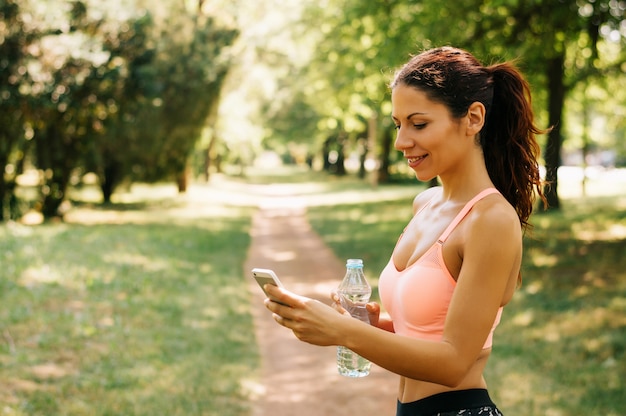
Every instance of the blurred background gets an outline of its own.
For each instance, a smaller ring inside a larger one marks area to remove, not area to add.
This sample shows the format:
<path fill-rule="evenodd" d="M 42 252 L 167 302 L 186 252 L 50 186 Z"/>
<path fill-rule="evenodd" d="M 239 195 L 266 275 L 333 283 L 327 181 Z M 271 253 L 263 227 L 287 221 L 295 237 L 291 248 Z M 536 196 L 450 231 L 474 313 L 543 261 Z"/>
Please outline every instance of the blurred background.
<path fill-rule="evenodd" d="M 260 207 L 286 206 L 306 207 L 306 219 L 338 258 L 362 257 L 376 296 L 377 277 L 411 213 L 411 199 L 429 184 L 419 184 L 394 146 L 389 83 L 396 68 L 424 49 L 448 44 L 469 50 L 486 64 L 514 59 L 530 82 L 539 126 L 554 128 L 540 139 L 549 211 L 536 210 L 524 242 L 523 284 L 506 311 L 486 374 L 493 397 L 509 416 L 626 415 L 626 345 L 626 0 L 374 0 L 0 0 L 0 234 L 0 416 L 101 415 L 170 415 L 250 416 L 264 392 L 247 275 L 243 271 L 246 254 L 255 242 L 253 219 Z"/>
<path fill-rule="evenodd" d="M 0 0 L 0 169 L 0 211 L 2 219 L 14 219 L 33 209 L 45 218 L 62 216 L 69 188 L 89 183 L 99 188 L 97 199 L 108 203 L 118 188 L 137 182 L 171 181 L 184 193 L 190 180 L 208 181 L 213 174 L 246 175 L 248 167 L 276 163 L 305 165 L 339 175 L 351 170 L 380 184 L 406 174 L 396 163 L 387 84 L 395 68 L 423 49 L 449 44 L 470 50 L 486 64 L 515 58 L 532 85 L 534 104 L 540 126 L 555 126 L 550 135 L 541 138 L 546 179 L 555 185 L 546 189 L 551 208 L 559 209 L 559 167 L 570 166 L 584 189 L 586 177 L 626 164 L 626 2 L 622 0 L 518 0 L 466 1 L 450 4 L 435 1 L 277 0 L 108 0 Z"/>

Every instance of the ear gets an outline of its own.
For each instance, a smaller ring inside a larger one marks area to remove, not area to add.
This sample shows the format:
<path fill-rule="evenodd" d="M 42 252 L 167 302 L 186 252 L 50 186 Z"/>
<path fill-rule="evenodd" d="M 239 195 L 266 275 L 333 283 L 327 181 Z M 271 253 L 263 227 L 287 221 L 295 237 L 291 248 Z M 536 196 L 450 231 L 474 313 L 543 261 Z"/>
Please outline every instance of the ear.
<path fill-rule="evenodd" d="M 466 129 L 467 135 L 473 137 L 477 135 L 483 127 L 485 123 L 486 110 L 483 104 L 479 102 L 473 102 L 469 107 L 466 116 L 466 123 L 467 121 Z"/>

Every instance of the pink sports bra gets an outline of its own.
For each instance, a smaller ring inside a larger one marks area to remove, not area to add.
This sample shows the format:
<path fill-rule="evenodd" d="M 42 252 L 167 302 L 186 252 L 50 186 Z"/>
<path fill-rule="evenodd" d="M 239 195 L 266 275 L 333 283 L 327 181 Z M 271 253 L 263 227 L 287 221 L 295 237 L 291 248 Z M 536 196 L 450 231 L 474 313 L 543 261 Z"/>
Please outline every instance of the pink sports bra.
<path fill-rule="evenodd" d="M 379 281 L 379 292 L 382 303 L 392 319 L 395 333 L 422 339 L 437 341 L 442 340 L 445 320 L 456 282 L 445 265 L 442 254 L 442 246 L 450 234 L 465 217 L 473 207 L 475 203 L 488 195 L 499 192 L 494 188 L 489 188 L 482 191 L 467 203 L 446 229 L 437 241 L 414 263 L 402 271 L 397 270 L 392 257 L 382 272 Z M 490 348 L 492 344 L 493 332 L 499 323 L 502 312 L 501 306 L 494 323 L 482 349 Z M 423 208 L 430 204 L 430 200 Z"/>

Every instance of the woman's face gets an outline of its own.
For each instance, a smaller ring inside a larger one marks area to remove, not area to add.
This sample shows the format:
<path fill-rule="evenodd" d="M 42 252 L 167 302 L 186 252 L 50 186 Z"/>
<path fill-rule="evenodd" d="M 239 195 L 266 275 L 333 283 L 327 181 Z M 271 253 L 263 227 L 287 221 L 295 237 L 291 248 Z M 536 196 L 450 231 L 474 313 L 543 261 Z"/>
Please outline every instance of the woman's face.
<path fill-rule="evenodd" d="M 425 93 L 415 88 L 399 83 L 392 91 L 392 117 L 396 126 L 397 134 L 395 142 L 395 148 L 403 153 L 408 162 L 409 167 L 413 170 L 419 180 L 425 181 L 454 171 L 455 167 L 462 161 L 463 153 L 468 151 L 467 146 L 473 141 L 468 139 L 463 123 L 453 118 L 445 105 L 430 100 Z"/>

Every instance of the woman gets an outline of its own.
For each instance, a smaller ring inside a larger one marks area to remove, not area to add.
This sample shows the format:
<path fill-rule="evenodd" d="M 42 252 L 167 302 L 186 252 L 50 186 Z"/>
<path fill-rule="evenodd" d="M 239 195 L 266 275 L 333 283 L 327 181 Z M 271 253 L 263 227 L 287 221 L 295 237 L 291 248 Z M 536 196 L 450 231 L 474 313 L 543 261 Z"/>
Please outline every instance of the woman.
<path fill-rule="evenodd" d="M 343 345 L 380 366 L 400 375 L 397 416 L 432 415 L 502 415 L 489 397 L 483 371 L 491 351 L 493 331 L 499 322 L 503 307 L 509 302 L 520 279 L 523 230 L 527 227 L 536 192 L 543 198 L 537 159 L 539 151 L 535 136 L 541 132 L 534 124 L 528 84 L 511 64 L 505 63 L 484 67 L 469 52 L 449 47 L 443 47 L 424 52 L 414 57 L 397 72 L 392 83 L 392 115 L 397 131 L 395 146 L 404 156 L 419 180 L 426 181 L 438 176 L 442 186 L 428 189 L 417 196 L 413 202 L 414 215 L 406 227 L 380 277 L 379 288 L 382 303 L 390 316 L 382 318 L 378 303 L 367 304 L 371 326 L 352 318 L 340 307 L 338 297 L 333 294 L 334 308 L 278 288 L 269 287 L 270 294 L 289 307 L 267 300 L 266 305 L 278 323 L 292 330 L 300 340 L 318 345 Z"/>

